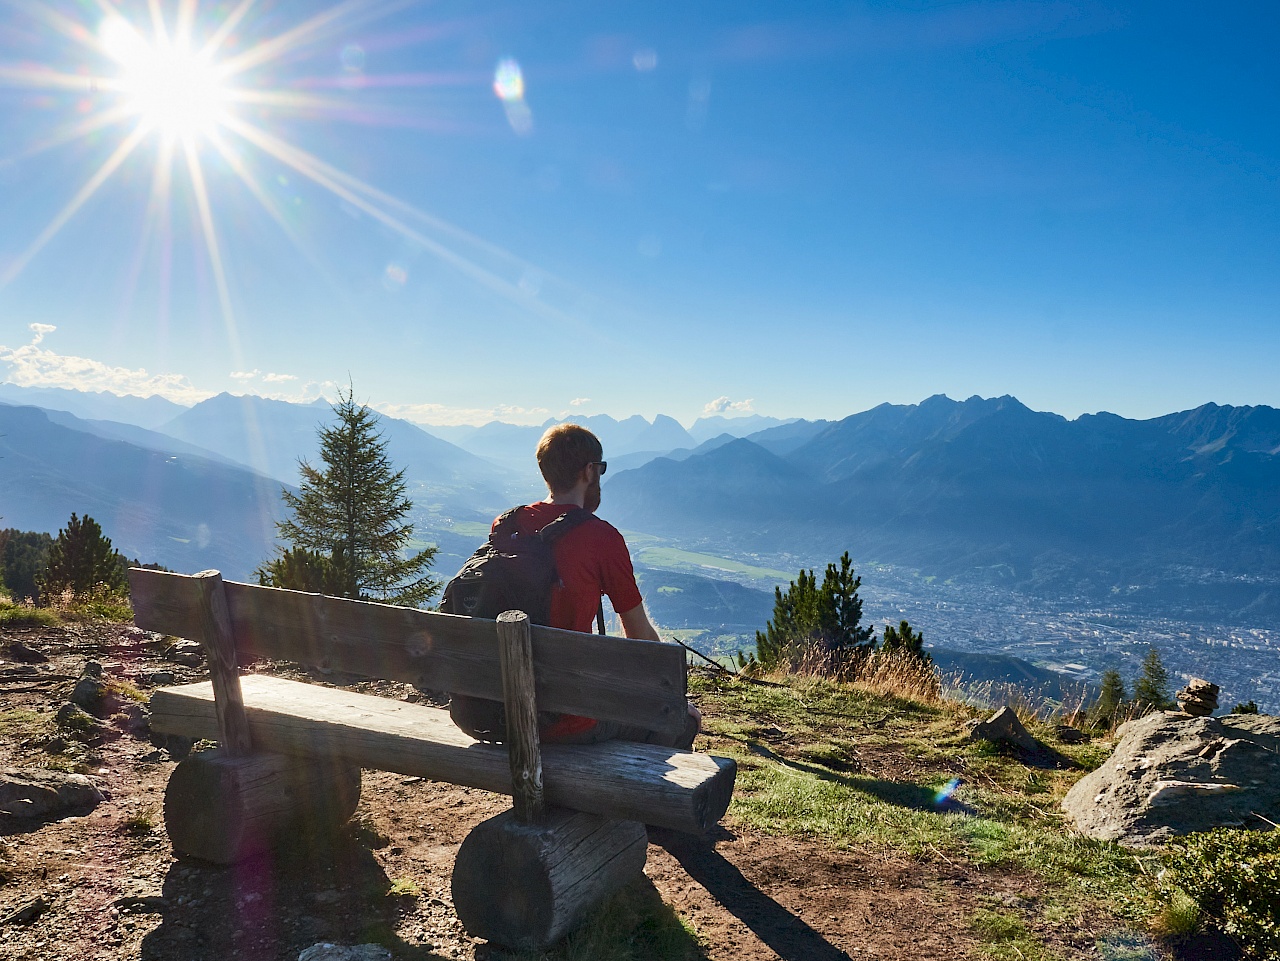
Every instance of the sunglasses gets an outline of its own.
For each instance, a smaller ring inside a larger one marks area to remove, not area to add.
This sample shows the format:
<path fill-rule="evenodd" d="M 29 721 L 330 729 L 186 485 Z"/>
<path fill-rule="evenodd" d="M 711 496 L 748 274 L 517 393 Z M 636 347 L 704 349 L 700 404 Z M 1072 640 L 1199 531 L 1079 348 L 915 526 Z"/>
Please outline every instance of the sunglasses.
<path fill-rule="evenodd" d="M 599 470 L 599 476 L 603 476 L 607 470 L 607 461 L 600 461 L 598 462 L 588 462 L 587 466 L 598 466 Z"/>

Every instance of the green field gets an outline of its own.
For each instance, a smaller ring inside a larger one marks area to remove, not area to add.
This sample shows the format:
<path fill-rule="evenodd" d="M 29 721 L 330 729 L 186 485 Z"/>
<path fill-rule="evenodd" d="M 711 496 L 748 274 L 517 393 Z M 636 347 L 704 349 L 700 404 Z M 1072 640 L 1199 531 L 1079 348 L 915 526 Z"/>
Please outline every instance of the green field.
<path fill-rule="evenodd" d="M 786 583 L 795 578 L 795 572 L 785 572 L 757 566 L 726 558 L 669 547 L 657 546 L 636 546 L 632 534 L 628 536 L 638 560 L 649 567 L 715 576 L 726 573 L 742 576 L 766 583 L 771 587 L 779 582 Z"/>

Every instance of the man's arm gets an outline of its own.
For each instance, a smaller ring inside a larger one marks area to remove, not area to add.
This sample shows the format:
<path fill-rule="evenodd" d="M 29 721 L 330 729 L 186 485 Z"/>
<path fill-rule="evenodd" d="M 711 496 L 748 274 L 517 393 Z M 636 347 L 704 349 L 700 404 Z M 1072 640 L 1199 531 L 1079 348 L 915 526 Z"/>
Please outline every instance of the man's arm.
<path fill-rule="evenodd" d="M 657 631 L 647 616 L 643 603 L 619 614 L 624 634 L 627 638 L 644 639 L 658 641 L 662 640 Z"/>

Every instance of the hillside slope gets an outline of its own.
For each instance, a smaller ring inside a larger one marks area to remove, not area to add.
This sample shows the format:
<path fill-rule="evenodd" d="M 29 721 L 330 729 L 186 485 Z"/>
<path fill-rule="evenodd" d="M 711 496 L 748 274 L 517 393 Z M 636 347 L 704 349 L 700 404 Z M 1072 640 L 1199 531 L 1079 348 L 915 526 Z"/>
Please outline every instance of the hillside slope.
<path fill-rule="evenodd" d="M 73 512 L 94 517 L 118 550 L 131 557 L 188 572 L 217 567 L 229 578 L 244 579 L 273 551 L 275 520 L 281 516 L 280 482 L 246 469 L 198 456 L 174 454 L 100 436 L 56 423 L 39 408 L 0 406 L 0 497 L 5 527 L 56 532 Z"/>

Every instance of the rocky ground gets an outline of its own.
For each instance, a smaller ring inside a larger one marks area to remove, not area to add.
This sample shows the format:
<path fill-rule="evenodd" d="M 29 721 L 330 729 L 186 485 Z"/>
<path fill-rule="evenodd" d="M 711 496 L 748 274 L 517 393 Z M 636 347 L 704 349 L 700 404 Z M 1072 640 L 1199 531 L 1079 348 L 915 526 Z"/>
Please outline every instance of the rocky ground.
<path fill-rule="evenodd" d="M 128 696 L 156 685 L 197 680 L 204 674 L 196 658 L 176 663 L 171 642 L 124 625 L 0 629 L 0 767 L 11 772 L 80 771 L 105 795 L 100 802 L 45 816 L 0 815 L 0 958 L 81 959 L 293 959 L 316 942 L 384 943 L 398 959 L 501 958 L 502 951 L 468 937 L 453 913 L 448 885 L 454 853 L 474 824 L 508 807 L 507 799 L 479 791 L 367 770 L 358 814 L 339 838 L 299 838 L 277 854 L 227 868 L 174 858 L 163 827 L 163 794 L 175 757 L 149 741 L 144 714 Z M 687 956 L 713 959 L 813 961 L 842 958 L 945 959 L 972 957 L 977 943 L 967 923 L 976 909 L 1000 902 L 1026 909 L 1036 895 L 1026 879 L 979 872 L 971 866 L 832 850 L 817 842 L 763 836 L 735 823 L 732 813 L 713 838 L 652 837 L 645 875 L 630 894 L 632 903 L 661 903 L 688 923 Z M 64 708 L 95 662 L 113 701 L 96 711 L 108 717 L 101 727 Z M 1096 957 L 1095 933 L 1081 930 L 1064 941 L 1060 925 L 1053 941 L 1067 956 Z M 417 697 L 410 688 L 383 683 L 370 689 L 392 697 Z"/>

